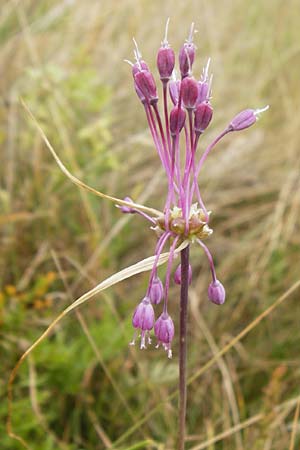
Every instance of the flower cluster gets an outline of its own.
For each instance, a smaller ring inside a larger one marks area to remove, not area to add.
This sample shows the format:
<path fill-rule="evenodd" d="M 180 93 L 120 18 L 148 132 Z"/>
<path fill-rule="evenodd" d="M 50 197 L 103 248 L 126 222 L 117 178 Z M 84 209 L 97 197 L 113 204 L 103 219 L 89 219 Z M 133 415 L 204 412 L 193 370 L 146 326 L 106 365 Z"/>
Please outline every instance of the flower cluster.
<path fill-rule="evenodd" d="M 135 310 L 132 321 L 133 326 L 136 330 L 132 345 L 139 333 L 141 338 L 141 348 L 146 348 L 146 344 L 151 342 L 150 333 L 153 328 L 157 341 L 157 346 L 162 345 L 170 357 L 172 356 L 171 345 L 174 335 L 174 323 L 168 312 L 168 299 L 172 265 L 176 247 L 185 240 L 196 243 L 202 247 L 208 259 L 211 271 L 212 281 L 208 288 L 208 299 L 219 306 L 225 302 L 225 288 L 217 278 L 212 255 L 203 240 L 212 234 L 212 230 L 209 226 L 210 214 L 204 204 L 198 184 L 198 178 L 206 158 L 219 141 L 227 134 L 247 128 L 256 122 L 260 113 L 268 109 L 247 109 L 237 114 L 225 129 L 208 145 L 197 162 L 196 155 L 199 151 L 199 142 L 202 135 L 208 127 L 213 117 L 213 108 L 211 104 L 212 76 L 209 72 L 210 58 L 205 66 L 199 80 L 193 77 L 192 72 L 196 51 L 194 41 L 194 24 L 192 24 L 189 37 L 180 49 L 178 59 L 181 78 L 177 78 L 175 68 L 175 54 L 168 41 L 168 22 L 167 22 L 165 35 L 157 54 L 157 67 L 162 86 L 162 116 L 158 106 L 159 97 L 156 82 L 147 64 L 143 59 L 135 41 L 135 63 L 130 62 L 136 93 L 143 106 L 153 141 L 168 181 L 168 191 L 162 216 L 154 218 L 139 210 L 125 206 L 120 207 L 123 213 L 139 213 L 149 220 L 158 237 L 155 253 L 155 261 L 150 276 L 148 288 L 145 296 Z M 166 277 L 164 285 L 158 275 L 157 266 L 160 255 L 167 244 L 170 246 Z M 158 305 L 163 299 L 163 311 L 155 322 L 154 306 Z M 179 265 L 174 274 L 174 282 L 181 285 L 181 268 Z M 192 268 L 189 266 L 189 284 L 192 279 Z M 125 197 L 126 202 L 132 202 L 131 198 Z"/>

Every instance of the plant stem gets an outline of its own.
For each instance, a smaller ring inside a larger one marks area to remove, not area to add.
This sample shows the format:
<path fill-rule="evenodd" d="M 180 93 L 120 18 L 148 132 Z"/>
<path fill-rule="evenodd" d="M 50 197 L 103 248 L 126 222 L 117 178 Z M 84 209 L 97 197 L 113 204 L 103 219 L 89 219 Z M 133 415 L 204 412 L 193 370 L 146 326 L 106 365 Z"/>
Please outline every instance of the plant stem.
<path fill-rule="evenodd" d="M 187 321 L 188 299 L 188 290 L 189 282 L 188 278 L 189 268 L 189 246 L 181 251 L 181 285 L 180 308 L 180 331 L 179 354 L 179 441 L 178 450 L 184 450 L 185 446 L 185 433 L 186 411 L 186 400 L 187 396 L 186 375 L 187 344 Z"/>

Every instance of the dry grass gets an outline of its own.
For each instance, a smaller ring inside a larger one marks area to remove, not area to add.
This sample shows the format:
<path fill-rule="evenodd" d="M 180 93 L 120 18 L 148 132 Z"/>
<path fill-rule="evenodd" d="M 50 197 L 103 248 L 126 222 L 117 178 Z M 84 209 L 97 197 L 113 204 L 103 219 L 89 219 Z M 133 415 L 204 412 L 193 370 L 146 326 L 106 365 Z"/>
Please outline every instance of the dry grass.
<path fill-rule="evenodd" d="M 219 278 L 226 284 L 228 299 L 223 308 L 214 308 L 205 300 L 209 274 L 206 262 L 198 248 L 192 251 L 194 278 L 191 296 L 189 373 L 194 378 L 189 387 L 187 449 L 232 450 L 296 450 L 299 446 L 299 290 L 295 290 L 262 321 L 254 320 L 299 281 L 300 227 L 300 83 L 299 0 L 209 1 L 161 2 L 136 1 L 110 2 L 106 0 L 68 1 L 7 0 L 0 8 L 0 40 L 1 250 L 1 345 L 5 375 L 0 385 L 4 392 L 9 373 L 19 356 L 69 302 L 115 271 L 153 254 L 154 238 L 141 220 L 122 216 L 108 203 L 74 187 L 62 176 L 20 104 L 19 98 L 23 97 L 42 124 L 52 144 L 72 173 L 101 191 L 118 196 L 132 195 L 135 200 L 159 209 L 166 188 L 140 106 L 133 91 L 130 72 L 122 60 L 131 56 L 133 35 L 140 44 L 144 56 L 153 68 L 166 17 L 171 16 L 170 40 L 176 49 L 185 37 L 191 21 L 197 24 L 198 58 L 194 73 L 199 73 L 208 56 L 212 57 L 214 77 L 213 103 L 215 114 L 213 125 L 205 138 L 207 143 L 241 108 L 271 104 L 270 110 L 255 127 L 235 136 L 229 136 L 208 161 L 201 182 L 206 203 L 213 212 L 212 225 L 215 231 L 209 245 L 215 256 Z M 144 449 L 173 450 L 176 433 L 176 401 L 171 394 L 176 390 L 176 356 L 171 364 L 158 352 L 141 353 L 126 346 L 131 334 L 130 314 L 145 289 L 146 278 L 140 276 L 107 292 L 61 326 L 56 334 L 31 357 L 28 374 L 24 369 L 17 384 L 13 418 L 16 431 L 24 437 L 32 449 Z M 3 429 L 3 449 L 16 450 L 18 444 L 7 437 Z M 48 280 L 42 293 L 38 289 L 47 273 L 55 273 L 54 285 Z M 234 340 L 253 320 L 256 327 L 242 339 Z M 174 287 L 173 313 L 176 317 L 178 291 Z M 7 408 L 3 403 L 0 415 L 4 420 Z M 202 372 L 208 361 L 212 361 L 208 369 Z"/>

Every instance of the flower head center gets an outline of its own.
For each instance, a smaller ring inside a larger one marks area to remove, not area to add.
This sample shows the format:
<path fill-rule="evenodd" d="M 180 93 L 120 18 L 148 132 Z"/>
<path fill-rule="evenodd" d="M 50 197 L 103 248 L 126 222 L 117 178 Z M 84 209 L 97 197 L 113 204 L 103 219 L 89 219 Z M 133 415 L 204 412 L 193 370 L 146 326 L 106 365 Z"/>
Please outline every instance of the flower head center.
<path fill-rule="evenodd" d="M 157 220 L 157 225 L 154 230 L 160 234 L 166 231 L 166 228 L 174 234 L 183 238 L 192 240 L 196 238 L 203 239 L 208 237 L 214 232 L 208 225 L 205 214 L 202 208 L 198 207 L 197 203 L 195 203 L 191 206 L 187 227 L 186 225 L 186 221 L 183 216 L 182 209 L 176 206 L 173 207 L 168 215 L 169 218 L 166 222 L 166 214 L 160 216 Z"/>

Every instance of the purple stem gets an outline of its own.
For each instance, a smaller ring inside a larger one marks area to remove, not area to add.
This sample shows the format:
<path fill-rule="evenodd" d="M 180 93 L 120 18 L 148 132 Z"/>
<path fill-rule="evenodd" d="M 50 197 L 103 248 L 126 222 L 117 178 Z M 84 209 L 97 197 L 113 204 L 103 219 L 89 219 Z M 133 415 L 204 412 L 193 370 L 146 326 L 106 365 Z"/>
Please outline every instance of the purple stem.
<path fill-rule="evenodd" d="M 209 217 L 208 213 L 201 196 L 196 173 L 195 160 L 195 155 L 200 135 L 201 134 L 197 133 L 194 141 L 190 165 L 193 171 L 193 177 L 191 190 L 190 195 L 190 204 L 192 204 L 193 197 L 194 193 L 195 190 L 196 192 L 197 198 L 199 205 L 204 212 L 207 223 L 209 221 Z"/>
<path fill-rule="evenodd" d="M 146 295 L 149 296 L 149 294 L 153 281 L 153 279 L 156 273 L 158 260 L 160 255 L 167 240 L 171 235 L 171 233 L 169 232 L 165 232 L 159 239 L 157 243 L 155 251 L 156 257 L 154 261 L 154 262 L 150 276 L 150 278 L 148 288 Z"/>
<path fill-rule="evenodd" d="M 167 230 L 169 226 L 170 212 L 170 210 L 171 204 L 174 199 L 174 186 L 175 180 L 174 182 L 175 161 L 175 138 L 172 139 L 171 161 L 171 175 L 169 179 L 168 191 L 167 198 L 165 206 L 165 226 Z"/>
<path fill-rule="evenodd" d="M 229 128 L 227 128 L 208 146 L 199 161 L 196 171 L 196 177 L 198 177 L 200 171 L 202 166 L 211 150 L 212 150 L 217 143 L 227 134 L 231 131 Z"/>
<path fill-rule="evenodd" d="M 169 290 L 170 279 L 172 264 L 174 256 L 174 253 L 179 237 L 178 235 L 174 240 L 170 249 L 170 254 L 169 256 L 167 269 L 165 282 L 164 299 L 164 303 L 163 312 L 166 313 L 167 313 L 168 296 Z"/>
<path fill-rule="evenodd" d="M 154 225 L 156 225 L 156 223 L 155 219 L 154 219 L 147 214 L 142 211 L 136 210 L 134 210 L 135 212 L 143 217 L 147 220 L 151 222 Z"/>
<path fill-rule="evenodd" d="M 168 107 L 167 95 L 167 91 L 168 81 L 163 81 L 163 95 L 164 109 L 165 123 L 167 139 L 168 147 L 169 154 L 171 154 L 171 141 L 169 124 Z"/>
<path fill-rule="evenodd" d="M 180 306 L 180 331 L 179 354 L 179 441 L 178 450 L 184 450 L 185 446 L 186 409 L 187 394 L 186 375 L 187 345 L 187 323 L 188 301 L 188 290 L 189 282 L 188 278 L 189 268 L 189 246 L 181 251 L 181 283 Z"/>
<path fill-rule="evenodd" d="M 165 161 L 165 156 L 163 152 L 161 143 L 158 136 L 154 118 L 150 107 L 148 104 L 144 105 L 149 127 L 154 141 L 155 146 L 158 152 L 160 159 L 168 177 L 169 177 L 168 169 L 166 159 Z"/>
<path fill-rule="evenodd" d="M 170 156 L 167 147 L 167 145 L 163 128 L 161 119 L 157 105 L 157 103 L 156 102 L 153 106 L 159 129 L 162 141 L 164 153 L 165 155 L 165 160 L 167 164 L 168 169 L 170 168 L 169 161 Z"/>
<path fill-rule="evenodd" d="M 216 277 L 216 273 L 212 256 L 209 250 L 205 244 L 199 239 L 197 239 L 198 244 L 202 247 L 206 254 L 209 261 L 211 271 L 213 280 L 214 282 L 218 279 Z"/>

